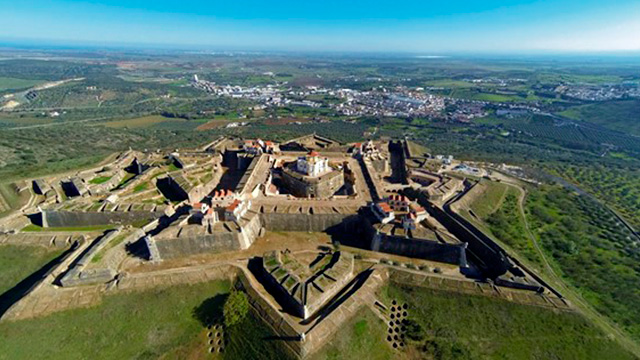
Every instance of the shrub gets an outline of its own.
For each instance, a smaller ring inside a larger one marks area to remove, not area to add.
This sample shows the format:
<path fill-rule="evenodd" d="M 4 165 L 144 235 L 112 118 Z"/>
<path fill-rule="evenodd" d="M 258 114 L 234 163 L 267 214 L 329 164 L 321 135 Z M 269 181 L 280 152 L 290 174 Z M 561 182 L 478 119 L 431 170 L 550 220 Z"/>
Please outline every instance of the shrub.
<path fill-rule="evenodd" d="M 246 317 L 248 313 L 249 309 L 249 304 L 247 296 L 244 292 L 238 291 L 233 291 L 229 296 L 226 301 L 223 308 L 223 313 L 225 326 L 232 327 L 242 322 Z"/>

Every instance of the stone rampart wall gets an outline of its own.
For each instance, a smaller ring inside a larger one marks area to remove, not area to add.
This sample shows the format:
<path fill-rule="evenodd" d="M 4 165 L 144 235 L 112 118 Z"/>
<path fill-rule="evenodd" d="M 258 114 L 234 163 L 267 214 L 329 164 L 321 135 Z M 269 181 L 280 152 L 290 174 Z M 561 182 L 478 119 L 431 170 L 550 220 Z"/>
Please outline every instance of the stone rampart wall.
<path fill-rule="evenodd" d="M 300 335 L 283 317 L 278 310 L 266 301 L 258 291 L 254 289 L 246 275 L 240 271 L 239 278 L 241 283 L 248 295 L 252 311 L 261 318 L 280 336 L 286 339 L 282 344 L 294 357 L 301 358 L 305 356 L 307 352 L 304 342 L 298 340 Z"/>
<path fill-rule="evenodd" d="M 199 254 L 205 252 L 220 252 L 238 250 L 240 249 L 240 234 L 236 232 L 218 232 L 211 234 L 205 234 L 193 236 L 182 236 L 178 238 L 154 241 L 162 259 L 166 259 L 189 256 Z"/>
<path fill-rule="evenodd" d="M 348 214 L 299 214 L 277 213 L 265 213 L 260 215 L 263 226 L 266 230 L 273 231 L 296 231 L 319 232 L 323 232 L 333 227 L 340 226 L 348 219 L 358 215 Z"/>
<path fill-rule="evenodd" d="M 452 245 L 454 244 L 445 244 L 430 240 L 424 240 L 378 234 L 374 234 L 372 241 L 372 250 L 387 253 L 403 256 L 447 263 L 464 267 L 467 266 L 465 250 L 467 244 Z"/>
<path fill-rule="evenodd" d="M 119 225 L 129 224 L 143 220 L 151 221 L 160 217 L 165 213 L 161 212 L 135 211 L 119 212 L 121 211 L 111 212 L 106 211 L 102 212 L 63 211 L 59 210 L 46 210 L 41 213 L 42 227 L 69 227 L 92 226 L 116 224 Z"/>

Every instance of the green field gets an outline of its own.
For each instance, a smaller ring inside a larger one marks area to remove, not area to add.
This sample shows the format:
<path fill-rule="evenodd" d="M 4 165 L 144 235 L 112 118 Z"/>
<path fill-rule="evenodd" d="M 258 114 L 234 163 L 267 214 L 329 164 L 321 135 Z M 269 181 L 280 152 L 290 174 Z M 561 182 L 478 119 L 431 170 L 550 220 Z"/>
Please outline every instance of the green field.
<path fill-rule="evenodd" d="M 371 310 L 364 308 L 352 319 L 346 323 L 335 333 L 326 346 L 313 356 L 313 360 L 322 360 L 373 359 L 377 360 L 390 359 L 394 358 L 394 353 L 391 347 L 385 340 L 386 334 L 386 324 L 373 314 Z"/>
<path fill-rule="evenodd" d="M 15 90 L 26 89 L 42 83 L 44 82 L 40 80 L 31 80 L 15 78 L 7 77 L 0 77 L 0 91 L 11 90 Z"/>
<path fill-rule="evenodd" d="M 470 210 L 473 214 L 467 212 L 464 208 L 459 210 L 460 215 L 500 242 L 504 246 L 512 252 L 525 258 L 537 270 L 541 270 L 542 260 L 539 254 L 527 233 L 518 201 L 520 194 L 516 188 L 499 182 L 482 180 L 477 186 L 482 186 L 485 190 L 468 205 Z"/>
<path fill-rule="evenodd" d="M 5 292 L 36 271 L 62 253 L 63 249 L 51 248 L 36 246 L 0 245 L 0 294 Z"/>
<path fill-rule="evenodd" d="M 206 350 L 203 325 L 194 310 L 216 296 L 228 292 L 230 284 L 226 280 L 192 285 L 183 285 L 132 293 L 105 296 L 101 304 L 95 307 L 69 310 L 40 318 L 0 323 L 0 359 L 146 359 L 157 358 L 168 353 L 179 354 L 187 353 L 200 354 L 199 358 L 203 358 Z M 181 358 L 180 354 L 170 358 Z"/>
<path fill-rule="evenodd" d="M 601 314 L 616 322 L 637 340 L 640 336 L 640 312 L 633 304 L 640 302 L 640 297 L 633 284 L 640 282 L 640 269 L 637 265 L 640 260 L 634 236 L 603 207 L 587 197 L 572 193 L 558 186 L 542 186 L 538 187 L 528 187 L 524 211 L 531 233 L 529 234 L 518 204 L 517 193 L 509 191 L 497 210 L 482 218 L 475 218 L 463 215 L 515 253 L 521 256 L 537 271 L 548 276 L 556 274 Z M 552 273 L 544 264 L 543 255 L 551 267 Z M 542 254 L 533 242 L 532 235 L 541 249 Z M 477 201 L 490 202 L 480 196 Z"/>
<path fill-rule="evenodd" d="M 535 101 L 540 100 L 538 97 L 532 94 L 525 94 L 526 96 L 503 94 L 496 93 L 484 92 L 479 89 L 463 89 L 459 88 L 452 91 L 450 96 L 457 98 L 481 101 L 494 102 L 514 102 Z"/>
<path fill-rule="evenodd" d="M 385 289 L 387 298 L 408 304 L 409 319 L 418 324 L 421 329 L 412 332 L 414 340 L 408 339 L 408 354 L 413 354 L 412 358 L 437 359 L 577 359 L 635 359 L 624 350 L 581 316 L 575 313 L 560 312 L 542 308 L 517 304 L 493 298 L 438 291 L 427 289 L 391 284 Z"/>

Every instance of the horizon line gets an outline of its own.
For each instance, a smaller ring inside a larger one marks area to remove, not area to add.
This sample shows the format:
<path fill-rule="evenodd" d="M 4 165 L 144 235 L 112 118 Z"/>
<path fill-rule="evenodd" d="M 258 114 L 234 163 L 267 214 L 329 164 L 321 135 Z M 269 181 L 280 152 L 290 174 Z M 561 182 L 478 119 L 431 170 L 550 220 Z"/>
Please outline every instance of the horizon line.
<path fill-rule="evenodd" d="M 306 49 L 271 47 L 215 45 L 211 44 L 175 44 L 150 42 L 146 43 L 106 41 L 81 41 L 50 39 L 0 37 L 0 50 L 9 49 L 15 49 L 26 50 L 30 49 L 49 50 L 122 50 L 155 51 L 196 52 L 201 54 L 220 55 L 226 53 L 286 53 L 291 54 L 295 53 L 302 54 L 344 54 L 397 55 L 412 56 L 423 59 L 443 59 L 458 56 L 490 55 L 507 56 L 633 56 L 640 56 L 640 49 L 592 50 L 580 50 L 536 49 L 498 50 L 491 49 L 483 50 L 427 50 L 423 51 L 409 50 L 400 50 L 396 49 L 387 51 L 375 49 L 348 50 L 330 49 Z"/>

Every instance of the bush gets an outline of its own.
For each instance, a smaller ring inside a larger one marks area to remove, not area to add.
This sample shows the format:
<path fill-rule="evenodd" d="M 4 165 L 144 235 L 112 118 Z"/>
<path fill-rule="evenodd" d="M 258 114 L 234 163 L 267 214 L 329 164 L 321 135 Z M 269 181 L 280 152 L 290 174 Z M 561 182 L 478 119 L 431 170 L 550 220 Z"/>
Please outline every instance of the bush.
<path fill-rule="evenodd" d="M 242 322 L 246 317 L 248 313 L 249 309 L 249 304 L 247 296 L 244 292 L 238 291 L 233 291 L 229 296 L 226 301 L 223 308 L 223 313 L 225 326 L 232 327 Z"/>
<path fill-rule="evenodd" d="M 418 343 L 423 341 L 425 337 L 425 334 L 422 327 L 421 328 L 420 324 L 413 320 L 409 319 L 406 323 L 406 333 L 405 333 L 409 341 L 416 342 Z"/>

